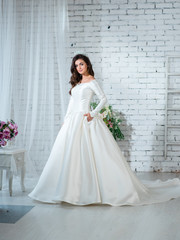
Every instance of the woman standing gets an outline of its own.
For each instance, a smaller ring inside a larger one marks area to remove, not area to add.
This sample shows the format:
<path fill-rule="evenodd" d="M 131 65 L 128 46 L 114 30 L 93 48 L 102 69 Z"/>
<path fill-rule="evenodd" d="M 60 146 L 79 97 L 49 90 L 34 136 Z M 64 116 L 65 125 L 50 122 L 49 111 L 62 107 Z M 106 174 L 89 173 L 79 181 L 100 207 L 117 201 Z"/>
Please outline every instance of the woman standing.
<path fill-rule="evenodd" d="M 29 195 L 32 198 L 39 201 L 51 203 L 59 203 L 63 201 L 78 205 L 84 205 L 96 203 L 107 204 L 114 206 L 129 205 L 140 205 L 166 201 L 173 198 L 180 197 L 180 180 L 177 178 L 163 182 L 159 180 L 158 181 L 142 183 L 138 179 L 123 156 L 120 149 L 108 128 L 104 122 L 98 115 L 98 113 L 106 103 L 107 99 L 103 91 L 94 77 L 94 72 L 90 61 L 88 57 L 79 53 L 72 59 L 71 72 L 72 74 L 70 82 L 72 86 L 69 93 L 71 95 L 66 115 L 64 119 L 64 123 L 59 132 L 48 160 L 46 164 L 36 187 Z M 96 94 L 100 101 L 94 110 L 90 111 L 90 103 L 94 94 Z"/>

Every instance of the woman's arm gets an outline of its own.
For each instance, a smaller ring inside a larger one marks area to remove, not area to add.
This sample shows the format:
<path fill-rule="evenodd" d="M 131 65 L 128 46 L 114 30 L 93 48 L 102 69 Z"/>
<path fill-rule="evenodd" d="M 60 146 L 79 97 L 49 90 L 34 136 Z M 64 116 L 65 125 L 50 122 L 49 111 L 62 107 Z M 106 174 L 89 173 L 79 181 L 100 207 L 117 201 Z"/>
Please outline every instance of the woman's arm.
<path fill-rule="evenodd" d="M 96 116 L 98 113 L 103 107 L 107 101 L 107 99 L 103 91 L 96 80 L 92 80 L 90 86 L 91 88 L 97 96 L 100 101 L 99 103 L 95 109 L 89 112 L 91 116 L 92 117 Z"/>

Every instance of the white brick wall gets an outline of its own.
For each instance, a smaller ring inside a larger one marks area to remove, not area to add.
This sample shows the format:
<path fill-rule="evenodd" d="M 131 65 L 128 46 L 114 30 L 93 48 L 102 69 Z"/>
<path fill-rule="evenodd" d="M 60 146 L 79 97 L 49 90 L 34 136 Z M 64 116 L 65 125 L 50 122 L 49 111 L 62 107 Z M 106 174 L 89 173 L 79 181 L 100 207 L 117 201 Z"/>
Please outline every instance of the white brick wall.
<path fill-rule="evenodd" d="M 109 104 L 120 112 L 123 120 L 122 129 L 126 139 L 118 143 L 130 163 L 133 170 L 142 171 L 180 171 L 179 161 L 180 151 L 178 146 L 172 146 L 168 147 L 168 158 L 164 160 L 164 134 L 165 112 L 165 71 L 166 73 L 165 58 L 168 55 L 180 55 L 180 2 L 173 0 L 159 0 L 157 1 L 149 0 L 68 0 L 69 23 L 69 41 L 67 41 L 67 49 L 68 57 L 67 62 L 70 69 L 71 59 L 75 53 L 84 53 L 88 55 L 92 61 L 96 79 L 100 82 L 107 96 Z M 33 148 L 34 162 L 37 163 L 38 170 L 41 171 L 47 159 L 50 149 L 41 149 L 41 154 L 37 152 L 38 146 L 34 145 Z M 58 133 L 60 118 L 60 107 L 58 101 L 58 81 L 55 79 L 57 86 L 55 93 L 55 128 Z M 169 118 L 171 123 L 180 124 L 180 113 L 173 113 Z M 170 131 L 169 139 L 180 139 L 180 131 Z M 19 0 L 18 14 L 22 11 L 28 11 L 28 6 L 23 6 Z M 174 78 L 172 81 L 173 86 L 179 86 L 180 79 Z M 23 71 L 23 65 L 19 64 L 17 79 Z M 179 105 L 177 99 L 170 101 Z"/>
<path fill-rule="evenodd" d="M 169 147 L 168 158 L 164 160 L 164 134 L 165 112 L 165 74 L 166 70 L 165 61 L 166 56 L 171 55 L 180 55 L 180 3 L 176 1 L 160 0 L 156 1 L 148 0 L 85 0 L 71 0 L 68 4 L 70 25 L 69 33 L 70 41 L 67 46 L 68 54 L 68 64 L 70 64 L 72 56 L 78 52 L 86 53 L 92 61 L 95 72 L 95 76 L 102 85 L 110 104 L 121 113 L 123 121 L 122 129 L 125 135 L 125 140 L 120 142 L 119 145 L 130 163 L 132 168 L 138 171 L 180 171 L 179 161 L 180 151 L 178 147 Z M 173 119 L 179 119 L 177 115 Z M 176 137 L 180 136 L 176 133 Z"/>

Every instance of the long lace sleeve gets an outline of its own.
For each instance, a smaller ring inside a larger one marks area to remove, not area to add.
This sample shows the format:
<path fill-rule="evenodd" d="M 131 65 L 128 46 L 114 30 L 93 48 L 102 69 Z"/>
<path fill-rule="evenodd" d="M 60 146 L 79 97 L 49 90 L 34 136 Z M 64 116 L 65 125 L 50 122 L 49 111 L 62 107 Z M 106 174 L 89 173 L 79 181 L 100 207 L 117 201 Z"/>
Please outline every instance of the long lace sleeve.
<path fill-rule="evenodd" d="M 64 118 L 64 122 L 66 120 L 72 111 L 73 109 L 73 98 L 74 97 L 70 96 L 69 104 L 68 105 L 66 114 Z"/>
<path fill-rule="evenodd" d="M 92 117 L 93 117 L 97 115 L 98 113 L 103 107 L 107 101 L 107 99 L 103 91 L 96 80 L 92 80 L 91 84 L 90 85 L 91 88 L 97 96 L 100 101 L 96 108 L 94 110 L 90 111 L 91 118 Z"/>

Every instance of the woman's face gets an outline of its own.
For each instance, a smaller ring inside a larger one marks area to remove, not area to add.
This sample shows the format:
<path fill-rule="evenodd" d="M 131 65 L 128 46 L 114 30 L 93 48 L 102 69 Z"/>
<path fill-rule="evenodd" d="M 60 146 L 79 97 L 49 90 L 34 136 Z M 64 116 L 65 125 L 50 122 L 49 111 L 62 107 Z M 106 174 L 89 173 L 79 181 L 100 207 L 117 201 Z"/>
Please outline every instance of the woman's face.
<path fill-rule="evenodd" d="M 76 69 L 77 70 L 79 74 L 83 75 L 87 75 L 88 74 L 87 65 L 85 61 L 81 59 L 79 59 L 75 61 L 75 65 Z"/>

